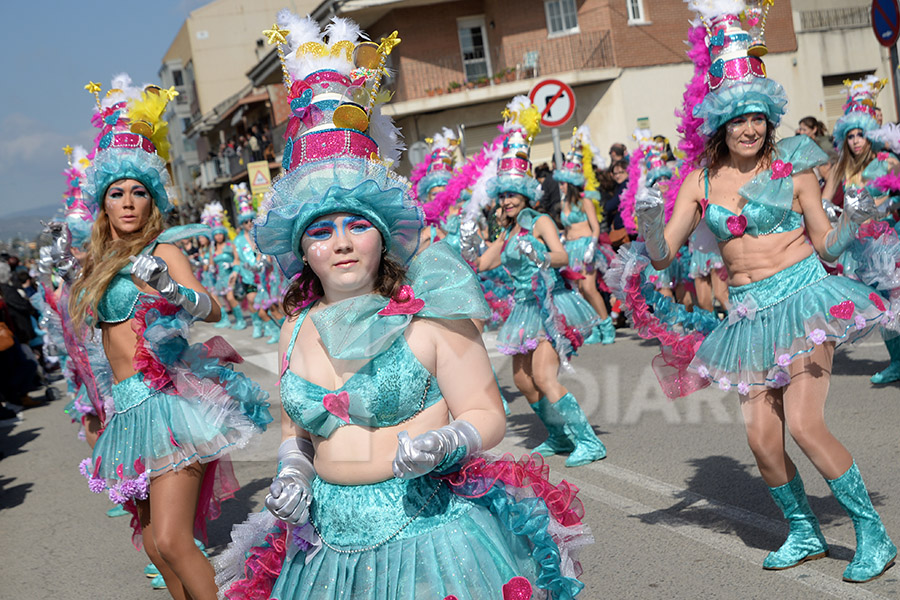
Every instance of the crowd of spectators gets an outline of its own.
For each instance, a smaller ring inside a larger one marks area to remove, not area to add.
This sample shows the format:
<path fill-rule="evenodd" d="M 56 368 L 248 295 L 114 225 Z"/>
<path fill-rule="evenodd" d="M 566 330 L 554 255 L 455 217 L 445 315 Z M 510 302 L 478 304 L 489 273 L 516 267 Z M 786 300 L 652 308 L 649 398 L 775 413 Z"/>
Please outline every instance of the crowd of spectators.
<path fill-rule="evenodd" d="M 268 126 L 258 123 L 251 126 L 249 130 L 245 133 L 235 135 L 226 141 L 220 144 L 218 151 L 213 157 L 218 158 L 223 167 L 230 173 L 235 173 L 246 168 L 247 163 L 264 160 L 271 161 L 276 160 L 271 131 Z"/>

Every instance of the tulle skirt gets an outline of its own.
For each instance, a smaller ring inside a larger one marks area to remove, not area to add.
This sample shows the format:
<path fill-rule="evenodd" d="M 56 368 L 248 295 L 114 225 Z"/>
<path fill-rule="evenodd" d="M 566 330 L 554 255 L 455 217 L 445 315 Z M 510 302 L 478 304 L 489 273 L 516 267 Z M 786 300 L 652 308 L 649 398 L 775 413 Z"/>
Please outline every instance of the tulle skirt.
<path fill-rule="evenodd" d="M 724 265 L 721 255 L 717 252 L 706 252 L 695 249 L 691 251 L 689 265 L 687 275 L 690 279 L 696 279 L 710 275 L 710 273 L 717 275 L 714 271 L 722 268 Z"/>
<path fill-rule="evenodd" d="M 699 347 L 689 368 L 725 390 L 736 389 L 744 395 L 756 386 L 782 387 L 791 381 L 787 370 L 791 362 L 806 355 L 825 342 L 832 342 L 839 346 L 859 339 L 878 329 L 890 319 L 885 302 L 873 289 L 857 281 L 827 274 L 815 254 L 765 279 L 729 289 L 730 316 L 710 333 Z"/>
<path fill-rule="evenodd" d="M 532 352 L 542 340 L 549 340 L 555 344 L 555 340 L 547 332 L 549 313 L 536 298 L 525 300 L 516 300 L 510 313 L 498 332 L 497 347 L 500 352 L 510 355 Z M 569 289 L 561 288 L 552 292 L 552 301 L 556 309 L 565 321 L 565 330 L 563 334 L 570 341 L 574 351 L 588 339 L 600 320 L 597 314 L 586 300 L 578 293 Z"/>
<path fill-rule="evenodd" d="M 605 270 L 606 260 L 603 254 L 601 254 L 597 248 L 592 256 L 585 260 L 585 254 L 591 242 L 591 236 L 587 236 L 576 239 L 564 241 L 564 246 L 569 258 L 569 268 L 579 273 L 592 273 L 598 270 Z"/>
<path fill-rule="evenodd" d="M 217 263 L 217 267 L 214 279 L 214 284 L 213 288 L 216 294 L 224 296 L 233 289 L 229 281 L 232 270 L 231 265 L 227 263 Z"/>

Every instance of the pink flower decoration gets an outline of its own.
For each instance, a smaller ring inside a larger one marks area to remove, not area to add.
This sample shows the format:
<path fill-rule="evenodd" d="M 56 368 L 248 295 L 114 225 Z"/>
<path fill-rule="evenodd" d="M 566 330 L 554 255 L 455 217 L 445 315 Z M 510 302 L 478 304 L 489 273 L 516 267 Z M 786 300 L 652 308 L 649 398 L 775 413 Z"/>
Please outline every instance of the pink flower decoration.
<path fill-rule="evenodd" d="M 777 371 L 774 376 L 774 381 L 771 387 L 778 388 L 783 387 L 789 383 L 791 378 L 790 378 L 789 374 L 784 371 Z"/>
<path fill-rule="evenodd" d="M 723 391 L 730 391 L 731 387 L 731 383 L 729 379 L 724 376 L 718 380 L 718 387 Z"/>
<path fill-rule="evenodd" d="M 868 297 L 870 301 L 874 304 L 876 308 L 881 311 L 884 311 L 886 307 L 880 295 L 874 292 L 871 292 Z"/>
<path fill-rule="evenodd" d="M 408 285 L 403 285 L 397 293 L 391 299 L 386 307 L 377 313 L 382 316 L 405 315 L 410 315 L 418 313 L 425 305 L 424 301 L 415 297 L 412 287 Z"/>
<path fill-rule="evenodd" d="M 749 384 L 743 381 L 740 381 L 737 387 L 739 394 L 743 395 L 747 395 L 749 393 L 750 389 L 750 388 Z"/>
<path fill-rule="evenodd" d="M 889 160 L 890 156 L 890 154 L 886 152 L 879 152 L 876 156 L 877 159 L 883 161 Z"/>
<path fill-rule="evenodd" d="M 867 325 L 867 321 L 863 315 L 856 315 L 854 322 L 856 329 L 859 331 L 863 330 Z"/>
<path fill-rule="evenodd" d="M 844 320 L 849 319 L 853 314 L 856 305 L 850 300 L 846 300 L 830 307 L 829 312 L 833 317 Z"/>
<path fill-rule="evenodd" d="M 791 357 L 788 353 L 783 353 L 777 357 L 776 362 L 779 366 L 784 368 L 791 364 Z"/>
<path fill-rule="evenodd" d="M 726 221 L 726 225 L 729 231 L 733 236 L 738 237 L 743 235 L 747 226 L 747 219 L 745 215 L 741 214 L 742 215 L 735 215 L 727 217 Z"/>
<path fill-rule="evenodd" d="M 323 405 L 326 410 L 346 423 L 350 423 L 349 414 L 349 395 L 347 391 L 342 391 L 337 394 L 333 393 L 326 394 L 323 399 Z"/>
<path fill-rule="evenodd" d="M 826 337 L 826 333 L 822 330 L 817 328 L 812 331 L 809 335 L 809 339 L 816 345 L 820 345 L 825 342 Z"/>
<path fill-rule="evenodd" d="M 531 600 L 533 593 L 533 589 L 531 583 L 524 577 L 518 576 L 512 578 L 505 584 L 502 587 L 503 600 Z"/>
<path fill-rule="evenodd" d="M 784 178 L 790 176 L 793 170 L 793 165 L 789 162 L 785 162 L 777 158 L 772 164 L 772 173 L 771 178 L 772 180 Z"/>
<path fill-rule="evenodd" d="M 116 468 L 116 472 L 117 476 L 121 479 L 124 479 L 124 463 L 120 463 Z"/>
<path fill-rule="evenodd" d="M 703 378 L 708 378 L 709 376 L 709 372 L 708 368 L 704 365 L 701 365 L 698 369 L 698 375 Z"/>

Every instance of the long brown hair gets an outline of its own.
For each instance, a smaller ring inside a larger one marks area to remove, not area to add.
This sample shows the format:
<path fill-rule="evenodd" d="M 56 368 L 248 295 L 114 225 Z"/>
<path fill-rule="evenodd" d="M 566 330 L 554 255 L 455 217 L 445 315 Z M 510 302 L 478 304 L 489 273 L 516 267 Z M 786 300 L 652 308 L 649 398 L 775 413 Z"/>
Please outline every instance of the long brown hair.
<path fill-rule="evenodd" d="M 701 164 L 705 166 L 711 171 L 717 170 L 727 158 L 729 151 L 726 143 L 727 123 L 721 126 L 706 143 L 701 159 Z M 766 135 L 762 146 L 757 156 L 762 170 L 768 168 L 774 158 L 776 150 L 775 137 L 775 126 L 767 119 L 766 124 Z"/>
<path fill-rule="evenodd" d="M 113 239 L 109 219 L 105 209 L 105 203 L 101 201 L 101 207 L 97 218 L 92 228 L 89 248 L 80 276 L 73 285 L 69 302 L 69 308 L 76 330 L 82 326 L 88 313 L 96 316 L 98 305 L 108 286 L 119 271 L 129 263 L 129 258 L 138 253 L 163 232 L 163 216 L 155 202 L 151 202 L 151 211 L 147 222 L 138 234 L 124 239 Z"/>
<path fill-rule="evenodd" d="M 864 169 L 876 156 L 870 141 L 866 138 L 867 147 L 858 155 L 854 155 L 849 146 L 847 137 L 849 136 L 850 130 L 845 137 L 841 145 L 840 155 L 835 168 L 838 174 L 841 175 L 843 181 L 847 182 L 861 173 Z"/>
<path fill-rule="evenodd" d="M 324 295 L 324 290 L 318 277 L 308 264 L 304 264 L 302 271 L 290 285 L 282 302 L 283 311 L 288 315 L 292 315 L 310 303 Z M 373 292 L 387 298 L 392 298 L 398 293 L 406 279 L 407 268 L 386 254 L 382 254 L 374 286 Z"/>

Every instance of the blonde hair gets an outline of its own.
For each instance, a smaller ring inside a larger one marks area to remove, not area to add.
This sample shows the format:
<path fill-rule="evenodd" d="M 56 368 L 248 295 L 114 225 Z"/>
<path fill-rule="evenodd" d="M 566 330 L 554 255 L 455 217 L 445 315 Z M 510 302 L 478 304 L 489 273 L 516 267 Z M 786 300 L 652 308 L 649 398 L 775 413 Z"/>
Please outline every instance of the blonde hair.
<path fill-rule="evenodd" d="M 126 239 L 113 240 L 108 215 L 102 202 L 98 216 L 92 228 L 89 249 L 80 275 L 72 287 L 69 303 L 69 309 L 76 331 L 86 322 L 86 314 L 97 315 L 98 305 L 108 286 L 121 269 L 127 265 L 130 257 L 137 254 L 159 236 L 163 229 L 163 215 L 152 201 L 149 219 L 140 232 Z"/>
<path fill-rule="evenodd" d="M 865 168 L 876 156 L 870 141 L 866 138 L 867 146 L 864 151 L 858 155 L 854 155 L 850 149 L 847 137 L 846 136 L 841 146 L 841 152 L 836 167 L 837 172 L 842 176 L 844 182 L 848 182 L 852 179 L 860 175 Z"/>

